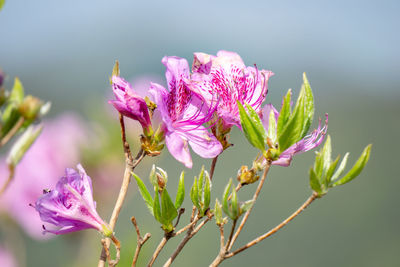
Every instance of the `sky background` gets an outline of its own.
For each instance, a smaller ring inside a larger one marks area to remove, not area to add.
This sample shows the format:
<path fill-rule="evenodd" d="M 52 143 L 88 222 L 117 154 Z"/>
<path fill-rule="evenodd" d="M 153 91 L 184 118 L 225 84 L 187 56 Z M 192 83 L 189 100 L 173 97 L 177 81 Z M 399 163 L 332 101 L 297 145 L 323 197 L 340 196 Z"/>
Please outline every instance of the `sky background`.
<path fill-rule="evenodd" d="M 163 76 L 165 70 L 160 60 L 164 55 L 186 57 L 191 65 L 193 51 L 214 54 L 221 49 L 238 52 L 247 65 L 257 64 L 259 68 L 272 70 L 275 74 L 270 80 L 267 101 L 279 106 L 281 97 L 292 87 L 296 96 L 302 82 L 302 73 L 306 71 L 316 99 L 316 118 L 328 112 L 330 116 L 329 129 L 334 147 L 333 156 L 351 151 L 349 162 L 350 166 L 368 143 L 373 143 L 371 160 L 362 176 L 347 186 L 335 189 L 316 203 L 278 234 L 253 249 L 225 262 L 221 266 L 243 266 L 250 263 L 254 266 L 331 266 L 397 266 L 400 247 L 400 230 L 398 162 L 400 127 L 398 116 L 400 112 L 400 56 L 399 49 L 400 1 L 163 1 L 127 1 L 84 0 L 62 1 L 46 0 L 38 1 L 8 0 L 0 14 L 0 66 L 8 74 L 7 87 L 12 85 L 12 77 L 19 76 L 27 92 L 53 102 L 51 116 L 72 109 L 84 117 L 104 107 L 106 98 L 110 93 L 108 79 L 115 60 L 119 60 L 122 77 L 131 79 L 150 74 Z M 273 168 L 270 179 L 243 235 L 238 242 L 242 244 L 274 226 L 296 209 L 311 194 L 308 185 L 308 169 L 313 161 L 313 152 L 297 157 L 291 168 Z M 98 234 L 84 233 L 95 249 L 79 250 L 77 234 L 40 243 L 25 237 L 28 266 L 53 266 L 57 259 L 60 266 L 92 266 L 98 255 Z M 120 232 L 126 245 L 122 260 L 127 266 L 135 239 L 129 220 L 134 206 L 135 216 L 142 219 L 144 230 L 155 234 L 144 249 L 142 258 L 148 257 L 160 238 L 158 227 L 147 212 L 133 185 L 130 198 L 120 220 Z M 235 146 L 220 160 L 214 185 L 215 197 L 219 197 L 228 177 L 234 177 L 240 165 L 249 164 L 255 153 L 237 131 L 233 131 Z M 215 240 L 216 228 L 211 223 L 203 235 L 194 241 L 177 260 L 175 266 L 206 266 L 215 257 L 219 240 Z M 170 178 L 178 175 L 183 166 L 175 162 L 165 150 L 165 156 L 157 163 L 170 173 Z M 179 240 L 173 240 L 156 266 L 161 266 Z M 203 163 L 209 166 L 209 161 L 201 160 L 186 177 L 193 177 Z M 148 160 L 139 174 L 146 177 L 152 161 Z M 250 196 L 250 190 L 239 195 L 243 200 Z M 169 184 L 173 188 L 177 183 L 171 178 Z M 190 178 L 185 186 L 189 190 Z"/>

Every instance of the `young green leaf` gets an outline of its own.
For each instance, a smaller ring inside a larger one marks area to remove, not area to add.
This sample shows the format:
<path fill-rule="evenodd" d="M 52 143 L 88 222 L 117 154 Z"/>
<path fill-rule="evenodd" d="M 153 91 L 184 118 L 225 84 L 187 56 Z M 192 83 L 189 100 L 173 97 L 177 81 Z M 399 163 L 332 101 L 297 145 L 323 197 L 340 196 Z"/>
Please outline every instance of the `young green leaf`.
<path fill-rule="evenodd" d="M 314 100 L 312 90 L 305 73 L 303 73 L 303 83 L 302 90 L 304 90 L 305 100 L 305 111 L 304 109 L 305 115 L 305 119 L 301 136 L 300 138 L 303 138 L 307 133 L 310 127 L 313 120 L 314 112 Z"/>
<path fill-rule="evenodd" d="M 198 182 L 198 187 L 199 201 L 201 200 L 202 196 L 203 189 L 204 185 L 204 165 L 203 165 L 199 175 Z"/>
<path fill-rule="evenodd" d="M 265 141 L 266 143 L 266 135 L 265 130 L 262 124 L 260 119 L 254 110 L 248 104 L 247 106 L 249 113 L 248 115 L 241 103 L 237 101 L 240 117 L 242 127 L 245 135 L 250 144 L 264 152 L 266 146 Z"/>
<path fill-rule="evenodd" d="M 166 226 L 170 225 L 173 220 L 177 217 L 178 213 L 176 208 L 169 195 L 167 191 L 167 189 L 164 189 L 161 194 L 161 198 L 162 216 L 164 222 L 166 222 Z"/>
<path fill-rule="evenodd" d="M 153 205 L 153 210 L 155 219 L 161 223 L 163 225 L 167 223 L 163 220 L 160 204 L 159 201 L 159 197 L 158 186 L 156 186 L 155 189 L 155 193 Z"/>
<path fill-rule="evenodd" d="M 332 150 L 331 145 L 331 140 L 330 135 L 328 135 L 322 150 L 321 153 L 322 159 L 322 173 L 316 173 L 322 177 L 326 177 L 326 175 L 331 164 L 331 154 Z"/>
<path fill-rule="evenodd" d="M 155 165 L 153 164 L 149 175 L 149 179 L 151 183 L 154 187 L 158 186 L 157 178 L 156 176 L 156 172 Z"/>
<path fill-rule="evenodd" d="M 349 182 L 359 175 L 365 166 L 368 161 L 370 156 L 371 144 L 370 143 L 364 150 L 357 161 L 353 167 L 345 176 L 341 178 L 337 181 L 333 183 L 333 186 L 336 186 L 344 184 Z"/>
<path fill-rule="evenodd" d="M 232 186 L 232 179 L 230 179 L 228 184 L 225 188 L 223 196 L 223 201 L 222 206 L 225 213 L 230 217 L 232 215 L 229 208 L 229 204 L 228 201 L 230 190 Z"/>
<path fill-rule="evenodd" d="M 315 192 L 319 194 L 320 195 L 323 191 L 323 190 L 321 183 L 320 185 L 319 178 L 315 172 L 313 168 L 310 168 L 309 176 L 310 180 L 309 179 L 311 189 Z"/>
<path fill-rule="evenodd" d="M 286 124 L 290 116 L 291 112 L 291 96 L 292 94 L 291 89 L 289 89 L 286 95 L 283 99 L 281 110 L 280 109 L 277 125 L 277 136 L 279 136 L 281 135 Z"/>
<path fill-rule="evenodd" d="M 14 81 L 14 84 L 10 94 L 9 101 L 14 103 L 17 105 L 21 104 L 23 100 L 24 96 L 24 88 L 21 82 L 17 76 Z"/>
<path fill-rule="evenodd" d="M 143 182 L 136 174 L 132 172 L 131 174 L 135 179 L 137 183 L 139 190 L 140 193 L 148 208 L 151 214 L 154 215 L 153 210 L 154 203 L 153 199 L 150 194 L 147 188 Z M 159 192 L 156 192 L 156 196 L 158 193 Z"/>
<path fill-rule="evenodd" d="M 185 194 L 184 177 L 184 171 L 182 171 L 180 177 L 177 193 L 175 203 L 175 208 L 178 209 L 180 208 L 183 202 Z"/>
<path fill-rule="evenodd" d="M 14 166 L 18 166 L 17 165 L 34 142 L 37 138 L 41 132 L 43 128 L 43 126 L 30 126 L 18 139 L 13 145 L 9 153 L 7 160 L 8 164 L 10 164 Z"/>
<path fill-rule="evenodd" d="M 195 177 L 194 180 L 194 182 L 191 189 L 190 194 L 190 195 L 192 202 L 197 209 L 200 210 L 199 199 L 199 194 L 197 182 L 197 177 Z"/>
<path fill-rule="evenodd" d="M 326 174 L 323 182 L 326 187 L 328 187 L 330 183 L 331 179 L 331 178 L 333 174 L 336 169 L 338 163 L 340 159 L 340 156 L 336 156 L 338 157 L 333 161 L 329 167 L 327 172 Z"/>
<path fill-rule="evenodd" d="M 216 201 L 214 211 L 214 215 L 216 220 L 216 224 L 218 225 L 222 225 L 224 222 L 222 215 L 222 206 L 218 200 L 217 198 Z"/>
<path fill-rule="evenodd" d="M 330 185 L 331 187 L 333 182 L 334 183 L 342 174 L 346 166 L 349 154 L 348 152 L 347 152 L 341 162 L 337 170 L 333 175 L 330 180 Z"/>
<path fill-rule="evenodd" d="M 236 220 L 238 218 L 239 214 L 238 198 L 237 195 L 236 191 L 234 187 L 232 187 L 232 193 L 231 204 L 232 210 L 231 218 L 232 220 Z"/>
<path fill-rule="evenodd" d="M 255 200 L 249 200 L 245 202 L 240 205 L 239 214 L 239 216 L 251 209 L 252 205 L 253 207 L 254 201 Z"/>
<path fill-rule="evenodd" d="M 275 114 L 273 110 L 271 109 L 269 116 L 269 120 L 268 131 L 267 136 L 269 137 L 274 145 L 277 141 L 277 123 L 275 118 Z"/>
<path fill-rule="evenodd" d="M 202 212 L 204 216 L 204 212 L 209 208 L 210 203 L 210 199 L 211 183 L 210 178 L 207 172 L 206 173 L 205 178 L 205 182 L 203 196 L 203 208 Z"/>

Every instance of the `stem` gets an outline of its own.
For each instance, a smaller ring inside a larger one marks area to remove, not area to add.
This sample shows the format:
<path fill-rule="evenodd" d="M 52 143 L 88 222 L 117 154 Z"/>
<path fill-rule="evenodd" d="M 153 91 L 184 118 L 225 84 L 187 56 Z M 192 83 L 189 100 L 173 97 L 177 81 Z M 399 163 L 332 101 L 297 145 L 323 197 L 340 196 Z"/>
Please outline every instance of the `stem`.
<path fill-rule="evenodd" d="M 22 126 L 24 122 L 25 121 L 23 117 L 20 117 L 16 123 L 11 129 L 0 141 L 0 147 L 4 146 L 17 132 Z"/>
<path fill-rule="evenodd" d="M 245 214 L 236 232 L 233 237 L 231 242 L 227 250 L 228 251 L 230 250 L 238 237 L 244 226 L 254 206 L 256 199 L 257 199 L 260 192 L 266 179 L 268 173 L 271 166 L 271 162 L 269 161 L 267 161 L 266 168 L 265 166 L 264 172 L 257 188 L 254 194 L 252 199 L 253 201 L 253 205 Z"/>
<path fill-rule="evenodd" d="M 172 263 L 182 250 L 188 241 L 203 227 L 206 223 L 212 219 L 213 215 L 210 214 L 209 217 L 208 217 L 204 220 L 195 228 L 196 223 L 201 219 L 196 216 L 192 223 L 191 227 L 188 230 L 186 235 L 182 240 L 180 244 L 179 244 L 177 248 L 171 256 L 163 266 L 166 267 L 170 266 Z"/>
<path fill-rule="evenodd" d="M 214 173 L 216 165 L 218 158 L 218 154 L 217 156 L 213 158 L 210 170 L 210 180 L 211 182 L 214 174 Z"/>
<path fill-rule="evenodd" d="M 6 190 L 10 183 L 13 179 L 15 174 L 15 167 L 13 165 L 9 164 L 8 167 L 9 171 L 9 175 L 6 181 L 2 187 L 1 186 L 0 192 L 0 196 L 3 195 L 3 194 Z"/>
<path fill-rule="evenodd" d="M 141 148 L 136 157 L 133 161 L 130 149 L 129 144 L 126 139 L 125 126 L 123 117 L 120 113 L 120 118 L 121 134 L 124 151 L 126 161 L 124 175 L 122 183 L 118 197 L 111 216 L 109 226 L 112 232 L 114 229 L 117 221 L 124 201 L 126 196 L 131 177 L 131 173 L 144 157 L 145 153 Z M 98 265 L 98 267 L 104 267 L 106 260 L 106 256 L 104 247 L 103 246 Z M 106 244 L 108 249 L 111 240 L 107 239 Z"/>
<path fill-rule="evenodd" d="M 142 237 L 140 233 L 140 231 L 136 221 L 135 217 L 131 217 L 131 221 L 134 226 L 136 230 L 137 236 L 137 245 L 133 259 L 132 263 L 132 267 L 135 267 L 141 249 L 144 244 L 151 236 L 151 234 L 147 233 L 145 235 L 142 239 Z"/>
<path fill-rule="evenodd" d="M 220 259 L 223 259 L 226 252 L 226 249 L 224 241 L 224 227 L 221 223 L 221 225 L 219 225 L 220 233 L 220 251 L 218 255 L 214 261 L 210 264 L 210 267 L 214 267 L 219 265 L 222 260 Z"/>
<path fill-rule="evenodd" d="M 233 234 L 234 233 L 237 221 L 237 219 L 233 221 L 231 231 L 229 237 L 229 238 L 225 247 L 225 251 L 227 251 L 227 250 L 230 245 L 232 240 Z"/>
<path fill-rule="evenodd" d="M 171 237 L 171 235 L 165 234 L 163 238 L 156 249 L 149 263 L 148 263 L 147 267 L 151 267 L 160 253 L 161 251 L 164 247 L 167 242 Z"/>
<path fill-rule="evenodd" d="M 120 250 L 121 246 L 119 240 L 113 235 L 112 234 L 111 239 L 116 249 L 116 258 L 115 260 L 111 260 L 111 262 L 109 259 L 109 266 L 112 267 L 116 266 L 118 263 L 120 259 Z"/>
<path fill-rule="evenodd" d="M 265 239 L 274 234 L 282 228 L 288 223 L 296 217 L 310 205 L 314 200 L 318 198 L 318 196 L 315 192 L 303 203 L 304 204 L 286 219 L 274 228 L 268 232 L 261 236 L 247 243 L 247 244 L 231 253 L 225 255 L 225 258 L 229 258 L 253 246 Z"/>

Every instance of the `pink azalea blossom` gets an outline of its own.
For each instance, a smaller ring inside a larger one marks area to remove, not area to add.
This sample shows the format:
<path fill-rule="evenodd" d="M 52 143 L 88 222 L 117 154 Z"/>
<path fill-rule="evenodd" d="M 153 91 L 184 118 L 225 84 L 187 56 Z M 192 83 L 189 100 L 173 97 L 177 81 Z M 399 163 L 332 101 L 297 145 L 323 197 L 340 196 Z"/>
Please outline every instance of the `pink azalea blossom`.
<path fill-rule="evenodd" d="M 134 120 L 137 120 L 141 125 L 143 129 L 146 134 L 150 134 L 151 130 L 151 122 L 149 113 L 147 105 L 145 100 L 134 91 L 129 83 L 122 78 L 117 76 L 112 76 L 112 86 L 113 90 L 116 100 L 109 101 L 121 114 Z"/>
<path fill-rule="evenodd" d="M 48 232 L 56 234 L 63 234 L 92 228 L 107 235 L 112 234 L 106 223 L 101 219 L 96 210 L 96 205 L 93 199 L 92 184 L 91 179 L 86 173 L 82 166 L 78 163 L 77 167 L 78 171 L 68 168 L 65 171 L 65 175 L 58 182 L 55 189 L 44 193 L 36 202 L 34 206 L 37 211 L 40 215 L 41 220 L 59 227 L 59 229 L 54 230 L 50 230 L 44 227 L 44 232 Z"/>
<path fill-rule="evenodd" d="M 159 84 L 152 83 L 150 92 L 153 96 L 158 109 L 161 114 L 163 122 L 163 129 L 165 133 L 165 140 L 167 147 L 170 152 L 178 161 L 183 163 L 188 168 L 192 168 L 192 161 L 188 146 L 190 145 L 195 153 L 205 158 L 213 158 L 222 152 L 222 146 L 218 140 L 211 134 L 207 130 L 202 124 L 206 123 L 212 118 L 215 108 L 209 108 L 204 104 L 200 97 L 187 88 L 187 82 L 190 77 L 189 66 L 185 59 L 177 57 L 163 57 L 162 62 L 166 67 L 166 77 L 169 91 Z"/>
<path fill-rule="evenodd" d="M 88 130 L 83 123 L 76 115 L 70 114 L 65 114 L 43 123 L 44 127 L 42 132 L 18 165 L 13 179 L 4 194 L 0 198 L 0 210 L 7 213 L 20 224 L 27 234 L 36 239 L 41 239 L 45 238 L 42 234 L 42 222 L 37 212 L 28 204 L 33 204 L 46 188 L 53 188 L 56 184 L 58 179 L 62 174 L 65 166 L 74 165 L 80 160 L 80 147 L 88 142 Z M 4 158 L 0 158 L 0 184 L 3 184 L 7 176 L 8 172 Z"/>
<path fill-rule="evenodd" d="M 237 102 L 238 100 L 242 104 L 249 104 L 256 112 L 260 112 L 261 105 L 265 98 L 268 90 L 267 84 L 269 78 L 274 74 L 270 71 L 264 70 L 259 70 L 255 67 L 246 67 L 241 58 L 237 53 L 225 51 L 219 51 L 216 56 L 200 53 L 195 53 L 192 69 L 193 73 L 190 84 L 190 89 L 203 97 L 209 105 L 213 105 L 213 101 L 218 100 L 217 114 L 223 120 L 224 128 L 228 129 L 235 125 L 241 129 L 239 113 Z"/>
<path fill-rule="evenodd" d="M 328 119 L 328 115 L 326 114 L 325 126 L 321 128 L 321 118 L 319 121 L 318 128 L 313 130 L 313 132 L 297 142 L 288 148 L 280 154 L 278 159 L 272 162 L 272 165 L 289 166 L 291 162 L 294 155 L 308 151 L 320 145 L 323 141 L 325 137 L 327 130 Z M 268 104 L 264 106 L 262 114 L 263 115 L 261 119 L 267 133 L 269 126 L 269 114 L 273 111 L 275 118 L 275 122 L 278 122 L 279 112 L 274 108 L 272 104 Z M 276 125 L 274 129 L 277 129 Z"/>

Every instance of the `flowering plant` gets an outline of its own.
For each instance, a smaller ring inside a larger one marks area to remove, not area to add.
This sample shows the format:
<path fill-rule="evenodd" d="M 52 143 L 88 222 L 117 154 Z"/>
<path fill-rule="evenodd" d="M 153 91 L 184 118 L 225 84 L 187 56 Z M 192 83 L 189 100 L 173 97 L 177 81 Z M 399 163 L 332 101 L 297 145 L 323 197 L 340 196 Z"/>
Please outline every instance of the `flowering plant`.
<path fill-rule="evenodd" d="M 125 169 L 121 187 L 109 223 L 102 219 L 96 211 L 91 179 L 81 165 L 77 165 L 77 170 L 68 168 L 53 190 L 48 190 L 32 204 L 43 222 L 57 228 L 43 227 L 45 234 L 65 234 L 92 228 L 101 233 L 101 253 L 98 266 L 116 266 L 120 258 L 120 243 L 116 236 L 122 234 L 115 226 L 128 191 L 128 186 L 132 177 L 150 213 L 163 230 L 163 237 L 148 261 L 148 266 L 152 266 L 170 239 L 183 235 L 184 237 L 163 266 L 170 266 L 193 237 L 209 222 L 214 221 L 219 230 L 220 249 L 210 266 L 217 266 L 224 261 L 250 248 L 274 234 L 297 216 L 314 201 L 324 196 L 331 188 L 348 183 L 359 175 L 369 160 L 371 145 L 367 146 L 352 168 L 344 175 L 348 157 L 347 153 L 339 165 L 339 157 L 332 161 L 331 154 L 331 137 L 327 134 L 328 122 L 327 113 L 324 122 L 320 118 L 316 129 L 311 131 L 314 115 L 314 96 L 309 82 L 305 74 L 297 99 L 293 105 L 291 89 L 284 97 L 279 111 L 271 104 L 264 104 L 268 90 L 268 82 L 273 73 L 267 70 L 246 66 L 238 54 L 227 51 L 219 51 L 216 56 L 203 53 L 195 53 L 191 70 L 186 59 L 172 56 L 165 56 L 161 62 L 166 68 L 166 87 L 156 83 L 150 83 L 146 97 L 142 97 L 120 74 L 118 61 L 115 65 L 110 80 L 115 99 L 108 101 L 119 113 L 122 141 L 125 157 Z M 316 155 L 315 161 L 309 172 L 310 196 L 293 214 L 269 231 L 239 247 L 235 244 L 256 204 L 271 166 L 289 167 L 297 154 L 309 151 L 321 145 L 325 141 L 324 145 Z M 203 166 L 193 181 L 188 194 L 185 188 L 185 172 L 181 171 L 175 198 L 170 193 L 167 171 L 154 165 L 149 172 L 150 188 L 134 171 L 146 156 L 156 157 L 163 152 L 164 145 L 175 159 L 187 168 L 198 167 L 193 162 L 189 147 L 200 157 L 211 159 L 211 166 L 208 170 Z M 237 184 L 230 178 L 223 181 L 226 185 L 219 199 L 212 200 L 214 172 L 221 154 L 228 153 L 231 145 L 230 132 L 235 128 L 243 134 L 251 146 L 258 150 L 250 167 L 246 165 L 238 167 Z M 130 144 L 126 138 L 125 119 L 139 122 L 142 129 L 136 158 L 132 154 Z M 142 247 L 150 237 L 149 232 L 142 237 L 136 217 L 131 217 L 137 233 L 137 244 L 131 266 L 136 266 Z M 193 206 L 189 222 L 180 227 L 181 215 L 186 211 L 181 207 L 187 194 Z M 239 201 L 240 190 L 244 187 L 252 187 L 257 184 L 251 199 Z M 38 112 L 31 104 L 26 104 L 22 110 L 29 111 L 25 119 L 30 119 L 33 111 Z M 111 260 L 110 245 L 112 241 L 116 249 L 115 259 Z M 157 112 L 161 120 L 153 119 Z M 227 224 L 231 225 L 228 234 L 226 230 Z M 19 95 L 18 104 L 23 100 Z"/>

